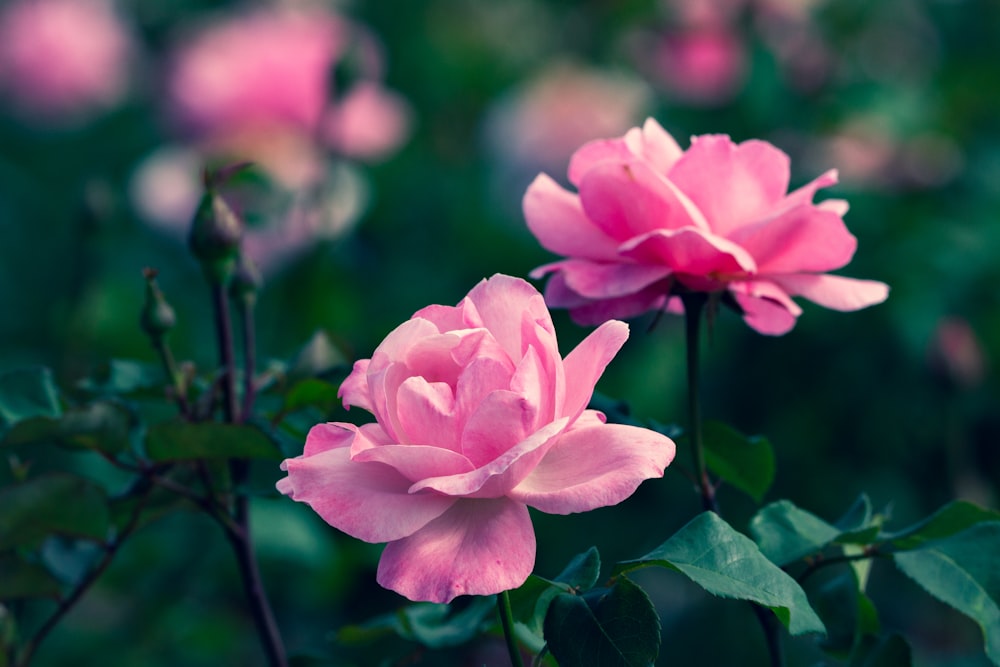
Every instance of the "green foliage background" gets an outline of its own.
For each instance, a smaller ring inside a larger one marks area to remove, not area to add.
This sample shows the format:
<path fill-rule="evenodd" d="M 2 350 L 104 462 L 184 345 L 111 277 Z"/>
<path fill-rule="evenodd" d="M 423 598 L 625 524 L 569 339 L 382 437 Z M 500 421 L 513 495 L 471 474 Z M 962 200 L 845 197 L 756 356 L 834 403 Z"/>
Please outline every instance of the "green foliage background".
<path fill-rule="evenodd" d="M 893 289 L 885 305 L 845 315 L 807 304 L 795 330 L 780 339 L 759 336 L 728 311 L 715 321 L 705 361 L 704 414 L 768 438 L 776 450 L 777 479 L 767 499 L 787 498 L 832 522 L 863 491 L 901 527 L 959 495 L 996 507 L 1000 473 L 1000 379 L 991 371 L 976 386 L 962 387 L 936 372 L 927 354 L 936 325 L 947 316 L 967 319 L 994 365 L 1000 358 L 1000 5 L 989 0 L 835 0 L 817 5 L 813 19 L 837 60 L 828 78 L 805 90 L 795 87 L 748 17 L 741 25 L 749 60 L 746 82 L 734 100 L 716 107 L 694 107 L 661 91 L 651 114 L 685 146 L 687 135 L 711 132 L 769 140 L 791 153 L 794 186 L 837 164 L 814 165 L 821 140 L 860 118 L 872 119 L 895 156 L 866 181 L 845 183 L 825 192 L 851 201 L 848 223 L 860 246 L 845 274 L 887 282 Z M 375 201 L 358 228 L 344 238 L 318 243 L 305 257 L 269 280 L 260 295 L 258 323 L 262 356 L 287 360 L 318 328 L 327 331 L 349 358 L 367 357 L 387 332 L 428 303 L 455 303 L 480 279 L 498 272 L 521 276 L 551 258 L 527 232 L 518 207 L 523 189 L 496 187 L 499 168 L 484 139 L 483 120 L 495 101 L 558 56 L 609 67 L 632 67 L 621 38 L 630 28 L 669 26 L 671 13 L 649 0 L 518 0 L 500 7 L 485 0 L 356 2 L 347 10 L 381 36 L 389 55 L 388 84 L 408 97 L 415 110 L 416 130 L 403 151 L 384 164 L 367 169 Z M 165 140 L 155 99 L 140 99 L 76 131 L 48 131 L 22 124 L 15 116 L 0 117 L 0 370 L 39 364 L 53 368 L 60 386 L 71 388 L 113 357 L 156 361 L 137 324 L 143 296 L 142 267 L 155 266 L 180 322 L 171 339 L 177 356 L 209 369 L 215 361 L 210 310 L 199 269 L 184 248 L 141 224 L 125 195 L 135 163 Z M 173 513 L 139 531 L 105 576 L 43 648 L 38 664 L 173 665 L 261 664 L 228 546 L 214 524 L 194 512 Z M 320 656 L 335 654 L 331 632 L 396 608 L 404 601 L 373 584 L 379 546 L 361 544 L 324 525 L 310 510 L 270 492 L 280 471 L 267 462 L 255 465 L 254 527 L 265 579 L 290 650 Z M 647 553 L 699 512 L 697 498 L 676 465 L 620 506 L 575 517 L 535 516 L 540 545 L 536 573 L 553 577 L 571 557 L 596 543 L 606 564 Z M 747 607 L 718 602 L 678 576 L 645 572 L 636 576 L 657 604 L 663 623 L 662 664 L 762 664 L 765 651 Z M 633 415 L 669 424 L 684 420 L 683 335 L 679 319 L 633 321 L 631 338 L 598 387 L 603 394 L 627 401 Z M 884 626 L 902 632 L 914 645 L 918 665 L 986 665 L 978 628 L 880 562 L 869 594 L 878 601 Z M 150 50 L 162 49 L 175 27 L 201 13 L 235 7 L 227 2 L 132 0 L 123 4 Z M 114 490 L 119 474 L 96 458 L 55 449 L 33 452 L 34 470 L 73 468 Z M 948 143 L 949 177 L 929 184 L 911 176 L 906 158 L 929 135 Z M 754 510 L 748 498 L 730 488 L 720 497 L 730 523 L 742 528 Z M 558 311 L 554 315 L 564 353 L 587 333 Z M 808 640 L 793 641 L 791 664 L 815 664 L 823 658 Z M 336 405 L 303 419 L 342 420 L 348 416 Z M 457 664 L 478 664 L 492 659 L 486 654 L 451 656 Z"/>

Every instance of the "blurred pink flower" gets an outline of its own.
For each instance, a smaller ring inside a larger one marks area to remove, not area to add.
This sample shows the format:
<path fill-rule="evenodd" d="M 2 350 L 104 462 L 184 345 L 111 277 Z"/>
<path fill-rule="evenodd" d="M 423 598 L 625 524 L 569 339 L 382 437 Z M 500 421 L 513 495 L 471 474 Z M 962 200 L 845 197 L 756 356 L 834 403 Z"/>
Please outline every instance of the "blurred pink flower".
<path fill-rule="evenodd" d="M 100 110 L 108 109 L 121 101 L 127 91 L 129 75 L 128 68 L 133 59 L 134 44 L 128 31 L 107 0 L 17 0 L 0 9 L 0 88 L 20 111 L 32 118 L 48 122 L 79 119 Z"/>
<path fill-rule="evenodd" d="M 362 28 L 328 12 L 316 9 L 307 11 L 273 10 L 230 18 L 204 28 L 185 43 L 175 57 L 169 80 L 170 105 L 179 124 L 215 150 L 258 161 L 295 181 L 294 165 L 319 161 L 310 151 L 318 142 L 345 157 L 369 160 L 383 158 L 400 145 L 409 131 L 409 108 L 401 97 L 384 89 L 379 82 L 382 65 L 375 39 Z M 345 91 L 333 90 L 333 68 L 345 58 L 358 59 L 359 80 Z M 298 147 L 289 160 L 288 147 Z"/>
<path fill-rule="evenodd" d="M 661 37 L 655 56 L 655 71 L 669 91 L 685 102 L 701 105 L 717 105 L 728 101 L 738 94 L 744 82 L 746 67 L 745 49 L 737 30 L 725 26 L 711 26 L 681 29 Z"/>
<path fill-rule="evenodd" d="M 824 273 L 847 265 L 856 249 L 856 240 L 841 220 L 848 207 L 843 200 L 811 201 L 817 190 L 837 182 L 834 169 L 788 194 L 790 164 L 787 155 L 767 142 L 753 140 L 735 144 L 725 135 L 696 136 L 686 152 L 651 118 L 641 128 L 634 128 L 620 138 L 587 143 L 573 155 L 567 175 L 580 194 L 567 191 L 545 174 L 539 175 L 526 192 L 523 205 L 528 226 L 546 249 L 569 258 L 535 269 L 533 278 L 553 273 L 545 292 L 549 306 L 567 307 L 580 323 L 598 323 L 613 317 L 628 317 L 652 309 L 679 309 L 678 289 L 703 292 L 728 292 L 742 310 L 746 324 L 764 334 L 779 335 L 791 330 L 801 309 L 790 297 L 802 296 L 828 308 L 850 311 L 878 303 L 887 298 L 888 288 L 884 283 L 851 279 Z"/>
<path fill-rule="evenodd" d="M 586 408 L 597 380 L 629 335 L 626 323 L 605 322 L 564 359 L 559 354 L 552 322 L 541 295 L 524 280 L 498 275 L 481 282 L 455 307 L 429 305 L 388 335 L 369 359 L 358 361 L 339 391 L 345 403 L 373 412 L 378 422 L 360 426 L 344 423 L 317 424 L 309 433 L 302 456 L 282 462 L 289 475 L 277 483 L 279 491 L 308 504 L 328 523 L 363 541 L 388 543 L 379 562 L 377 582 L 413 600 L 447 602 L 459 595 L 490 595 L 522 585 L 534 567 L 535 539 L 527 505 L 547 513 L 566 514 L 617 504 L 631 495 L 643 480 L 661 476 L 674 455 L 675 443 L 659 433 L 636 427 L 606 424 L 601 413 Z"/>
<path fill-rule="evenodd" d="M 652 91 L 640 79 L 626 74 L 586 67 L 568 62 L 558 62 L 541 71 L 532 79 L 513 91 L 495 105 L 488 118 L 486 131 L 491 148 L 509 165 L 531 169 L 532 174 L 540 169 L 564 169 L 573 151 L 586 141 L 623 132 L 644 117 L 652 100 Z"/>

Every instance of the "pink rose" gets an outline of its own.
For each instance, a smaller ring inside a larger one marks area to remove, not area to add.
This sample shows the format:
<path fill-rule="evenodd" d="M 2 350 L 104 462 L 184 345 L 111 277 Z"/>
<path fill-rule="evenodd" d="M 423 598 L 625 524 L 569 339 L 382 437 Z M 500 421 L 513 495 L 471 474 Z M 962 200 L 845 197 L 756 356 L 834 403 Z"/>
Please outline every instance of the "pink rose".
<path fill-rule="evenodd" d="M 170 107 L 177 122 L 212 147 L 246 155 L 268 166 L 276 162 L 279 173 L 296 164 L 317 159 L 307 153 L 318 140 L 344 156 L 366 160 L 380 160 L 399 147 L 409 133 L 410 109 L 404 99 L 381 86 L 382 60 L 377 41 L 367 30 L 326 10 L 304 10 L 262 10 L 226 19 L 208 26 L 189 39 L 177 50 L 170 72 L 168 91 Z M 354 52 L 359 62 L 359 79 L 349 90 L 331 90 L 334 66 Z M 298 144 L 298 151 L 289 158 L 288 147 Z"/>
<path fill-rule="evenodd" d="M 130 33 L 107 0 L 18 0 L 3 7 L 0 13 L 0 88 L 29 118 L 53 121 L 75 120 L 97 111 L 109 108 L 120 102 L 127 92 L 130 62 L 134 60 L 134 44 Z"/>
<path fill-rule="evenodd" d="M 848 206 L 843 200 L 811 201 L 817 189 L 837 183 L 834 169 L 789 194 L 789 158 L 768 142 L 753 140 L 735 144 L 726 135 L 695 136 L 686 152 L 651 118 L 641 128 L 633 128 L 621 138 L 590 142 L 578 150 L 571 160 L 568 175 L 578 194 L 566 190 L 545 174 L 539 175 L 527 190 L 522 207 L 529 227 L 545 248 L 569 258 L 537 268 L 532 277 L 553 273 L 545 291 L 548 305 L 567 308 L 579 323 L 599 323 L 613 317 L 630 317 L 652 309 L 681 309 L 678 291 L 727 292 L 742 310 L 746 323 L 761 333 L 777 336 L 791 330 L 801 310 L 791 297 L 802 296 L 828 308 L 850 311 L 878 303 L 887 298 L 888 286 L 879 282 L 851 279 L 824 273 L 848 264 L 857 245 L 841 219 Z"/>
<path fill-rule="evenodd" d="M 586 408 L 597 380 L 629 334 L 626 323 L 606 321 L 563 360 L 559 353 L 552 322 L 541 295 L 525 281 L 499 274 L 478 284 L 456 307 L 433 305 L 421 310 L 387 336 L 370 359 L 358 361 L 339 391 L 345 403 L 373 412 L 378 422 L 361 426 L 344 423 L 320 424 L 309 431 L 303 456 L 282 462 L 289 475 L 277 483 L 279 491 L 310 505 L 326 522 L 361 540 L 389 543 L 380 557 L 377 582 L 413 600 L 447 602 L 459 595 L 490 595 L 522 585 L 534 567 L 535 541 L 527 505 L 547 513 L 566 514 L 616 504 L 631 495 L 643 480 L 661 476 L 675 454 L 674 442 L 659 433 L 635 427 L 605 424 L 603 414 Z"/>

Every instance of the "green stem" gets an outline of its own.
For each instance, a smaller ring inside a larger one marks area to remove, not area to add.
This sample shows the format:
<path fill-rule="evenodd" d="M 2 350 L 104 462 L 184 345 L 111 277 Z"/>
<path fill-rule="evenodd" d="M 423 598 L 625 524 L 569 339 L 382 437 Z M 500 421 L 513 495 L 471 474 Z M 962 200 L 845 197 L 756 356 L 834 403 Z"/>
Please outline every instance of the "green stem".
<path fill-rule="evenodd" d="M 244 358 L 243 391 L 243 399 L 242 412 L 243 418 L 247 419 L 251 416 L 255 399 L 255 381 L 256 367 L 255 363 L 256 347 L 256 340 L 254 320 L 254 299 L 244 297 L 240 309 L 240 316 L 242 323 Z"/>
<path fill-rule="evenodd" d="M 520 651 L 519 651 L 513 629 L 513 615 L 509 596 L 509 592 L 505 590 L 497 596 L 497 604 L 503 630 L 508 650 L 513 667 L 523 667 L 523 663 Z"/>
<path fill-rule="evenodd" d="M 704 510 L 718 513 L 718 506 L 713 485 L 709 479 L 705 460 L 702 430 L 699 388 L 699 358 L 700 322 L 702 313 L 709 298 L 705 293 L 692 292 L 681 295 L 685 314 L 685 328 L 687 367 L 688 417 L 688 433 L 695 470 L 695 476 Z"/>
<path fill-rule="evenodd" d="M 217 282 L 212 284 L 212 297 L 218 343 L 220 363 L 223 375 L 223 402 L 224 420 L 228 423 L 239 423 L 240 419 L 236 393 L 235 358 L 232 330 L 229 309 L 229 300 L 226 289 L 223 283 Z"/>
<path fill-rule="evenodd" d="M 189 418 L 189 407 L 187 399 L 187 394 L 182 374 L 177 366 L 171 349 L 162 336 L 156 341 L 155 346 L 159 354 L 164 369 L 171 381 L 176 397 L 177 403 L 183 417 Z"/>

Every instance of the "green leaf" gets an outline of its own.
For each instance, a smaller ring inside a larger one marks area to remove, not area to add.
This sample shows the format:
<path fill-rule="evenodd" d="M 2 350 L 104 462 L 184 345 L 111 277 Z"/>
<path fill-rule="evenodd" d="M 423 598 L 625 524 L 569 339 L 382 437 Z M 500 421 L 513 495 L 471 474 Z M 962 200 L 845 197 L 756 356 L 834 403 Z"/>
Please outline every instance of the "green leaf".
<path fill-rule="evenodd" d="M 795 580 L 765 557 L 754 542 L 735 530 L 713 512 L 704 512 L 691 521 L 654 551 L 641 558 L 619 564 L 615 571 L 625 572 L 642 567 L 654 565 L 679 571 L 714 595 L 751 601 L 772 609 L 793 636 L 809 632 L 825 632 L 824 625 L 810 606 L 804 592 Z"/>
<path fill-rule="evenodd" d="M 0 425 L 12 425 L 22 420 L 34 417 L 57 417 L 62 413 L 57 392 L 50 369 L 38 367 L 11 370 L 0 373 Z"/>
<path fill-rule="evenodd" d="M 576 555 L 553 581 L 531 574 L 523 585 L 510 592 L 512 611 L 515 620 L 523 624 L 533 633 L 541 635 L 544 621 L 549 605 L 556 596 L 562 593 L 572 593 L 592 587 L 597 581 L 600 571 L 600 558 L 596 547 L 591 547 L 587 552 Z"/>
<path fill-rule="evenodd" d="M 480 634 L 493 623 L 493 617 L 496 607 L 494 597 L 475 597 L 462 611 L 455 612 L 452 606 L 443 604 L 421 603 L 405 607 L 399 611 L 403 636 L 433 649 L 456 646 L 466 643 Z"/>
<path fill-rule="evenodd" d="M 882 539 L 890 541 L 895 548 L 902 550 L 917 548 L 923 543 L 957 534 L 981 522 L 996 521 L 1000 520 L 1000 512 L 982 508 L 966 501 L 955 501 L 946 505 L 926 519 L 901 531 L 887 535 L 883 535 Z"/>
<path fill-rule="evenodd" d="M 170 461 L 238 458 L 279 460 L 283 457 L 276 445 L 259 429 L 250 425 L 236 425 L 211 422 L 205 423 L 192 423 L 175 421 L 156 424 L 148 429 L 145 446 L 147 455 L 151 460 L 159 462 Z"/>
<path fill-rule="evenodd" d="M 41 565 L 24 561 L 13 552 L 0 553 L 0 571 L 3 575 L 0 579 L 0 601 L 37 597 L 58 597 L 61 592 L 61 586 L 54 576 Z"/>
<path fill-rule="evenodd" d="M 782 500 L 768 505 L 759 511 L 750 521 L 749 529 L 763 554 L 776 565 L 783 566 L 820 551 L 840 536 L 841 531 L 832 525 L 786 500 Z"/>
<path fill-rule="evenodd" d="M 84 390 L 99 394 L 122 395 L 127 395 L 154 388 L 159 391 L 163 385 L 169 381 L 162 367 L 154 364 L 132 360 L 122 359 L 112 359 L 100 368 L 94 375 L 79 382 L 78 386 Z"/>
<path fill-rule="evenodd" d="M 911 650 L 907 642 L 897 633 L 880 638 L 869 636 L 863 638 L 852 655 L 849 663 L 850 667 L 910 667 L 912 660 Z"/>
<path fill-rule="evenodd" d="M 107 402 L 98 402 L 83 407 L 67 410 L 60 418 L 36 417 L 19 422 L 3 437 L 2 446 L 17 446 L 48 442 L 75 449 L 91 449 L 113 454 L 123 451 L 129 444 L 130 415 L 122 406 Z"/>
<path fill-rule="evenodd" d="M 897 567 L 933 596 L 974 620 L 983 630 L 986 655 L 995 665 L 1000 665 L 1000 559 L 1000 521 L 988 521 L 975 524 L 960 532 L 941 539 L 929 540 L 910 550 L 893 554 Z M 933 520 L 924 525 L 928 532 L 944 530 L 944 525 L 936 525 Z M 958 513 L 951 518 L 957 521 Z"/>
<path fill-rule="evenodd" d="M 748 494 L 759 503 L 770 488 L 775 476 L 775 460 L 772 447 L 767 439 L 759 436 L 747 437 L 722 422 L 706 421 L 703 426 L 703 436 L 706 463 L 709 469 L 725 481 Z"/>
<path fill-rule="evenodd" d="M 843 544 L 870 544 L 877 539 L 885 519 L 884 515 L 874 513 L 870 500 L 866 494 L 862 493 L 855 502 L 841 518 L 834 525 L 842 532 L 836 541 Z"/>
<path fill-rule="evenodd" d="M 316 378 L 307 378 L 294 384 L 286 395 L 282 409 L 285 413 L 309 407 L 316 407 L 327 413 L 338 401 L 338 389 L 336 385 Z"/>
<path fill-rule="evenodd" d="M 597 548 L 592 546 L 587 551 L 575 556 L 555 579 L 556 582 L 564 583 L 576 589 L 589 589 L 597 582 L 600 572 L 601 565 L 600 558 Z"/>
<path fill-rule="evenodd" d="M 619 577 L 612 587 L 592 590 L 583 595 L 561 594 L 552 601 L 544 625 L 544 634 L 549 650 L 560 664 L 581 667 L 645 667 L 653 664 L 659 652 L 660 642 L 660 621 L 652 604 L 642 589 L 624 577 Z"/>
<path fill-rule="evenodd" d="M 86 479 L 68 474 L 48 474 L 0 489 L 0 550 L 21 546 L 35 548 L 50 534 L 93 539 L 100 541 L 106 537 L 109 524 L 109 514 L 107 501 L 102 490 Z"/>

